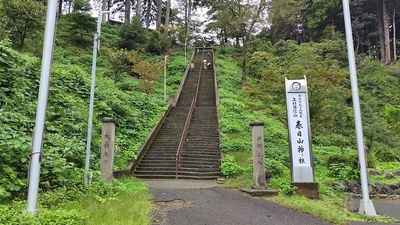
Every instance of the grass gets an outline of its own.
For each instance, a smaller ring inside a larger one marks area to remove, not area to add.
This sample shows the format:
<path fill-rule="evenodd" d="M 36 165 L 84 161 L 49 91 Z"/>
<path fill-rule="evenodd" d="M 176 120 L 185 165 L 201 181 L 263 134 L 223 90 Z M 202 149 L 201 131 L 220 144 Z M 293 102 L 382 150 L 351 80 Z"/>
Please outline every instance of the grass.
<path fill-rule="evenodd" d="M 283 171 L 283 175 L 278 177 L 272 177 L 271 182 L 268 186 L 270 189 L 279 190 L 280 194 L 278 196 L 268 199 L 287 207 L 293 208 L 300 211 L 323 218 L 325 220 L 337 224 L 346 224 L 350 221 L 355 221 L 391 223 L 399 221 L 392 218 L 386 217 L 370 217 L 354 213 L 348 210 L 346 205 L 347 199 L 346 193 L 334 189 L 330 186 L 324 184 L 323 181 L 326 177 L 325 170 L 319 171 L 325 167 L 317 166 L 316 169 L 317 178 L 320 180 L 319 183 L 320 200 L 312 200 L 295 194 L 295 189 L 290 184 L 291 180 L 290 175 L 290 171 Z M 234 178 L 228 179 L 227 180 L 224 187 L 236 189 L 253 187 L 252 160 L 252 153 L 247 151 L 241 151 L 239 152 L 231 152 L 227 153 L 235 158 L 237 164 L 245 169 L 244 173 Z M 398 165 L 395 163 L 379 163 L 376 169 L 383 170 L 388 170 L 392 171 Z"/>
<path fill-rule="evenodd" d="M 72 209 L 77 211 L 87 218 L 85 225 L 106 225 L 110 224 L 117 225 L 142 225 L 151 224 L 150 213 L 153 211 L 154 207 L 151 201 L 152 196 L 148 192 L 147 186 L 143 183 L 128 180 L 123 182 L 124 185 L 121 186 L 120 191 L 115 197 L 110 197 L 104 198 L 97 196 L 94 198 L 86 198 L 63 204 L 63 209 Z"/>

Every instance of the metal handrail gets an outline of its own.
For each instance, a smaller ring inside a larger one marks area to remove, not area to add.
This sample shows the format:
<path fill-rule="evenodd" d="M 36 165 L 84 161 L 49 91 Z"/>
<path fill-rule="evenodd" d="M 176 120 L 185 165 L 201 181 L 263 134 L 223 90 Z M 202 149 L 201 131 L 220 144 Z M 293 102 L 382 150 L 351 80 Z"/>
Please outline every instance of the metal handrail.
<path fill-rule="evenodd" d="M 189 129 L 192 116 L 195 106 L 196 103 L 195 98 L 193 98 L 185 124 L 179 144 L 178 149 L 176 155 L 176 171 L 175 175 L 177 178 L 179 165 L 183 151 L 183 148 L 188 130 Z"/>
<path fill-rule="evenodd" d="M 182 132 L 181 138 L 179 144 L 176 155 L 176 168 L 175 175 L 177 179 L 178 174 L 178 170 L 181 158 L 183 151 L 183 149 L 187 133 L 189 129 L 193 112 L 197 105 L 198 94 L 199 90 L 200 83 L 203 64 L 201 59 L 200 69 L 197 84 L 196 93 L 195 91 L 195 96 L 192 101 L 185 124 L 184 128 Z M 204 57 L 204 53 L 203 51 L 202 58 L 203 59 Z"/>

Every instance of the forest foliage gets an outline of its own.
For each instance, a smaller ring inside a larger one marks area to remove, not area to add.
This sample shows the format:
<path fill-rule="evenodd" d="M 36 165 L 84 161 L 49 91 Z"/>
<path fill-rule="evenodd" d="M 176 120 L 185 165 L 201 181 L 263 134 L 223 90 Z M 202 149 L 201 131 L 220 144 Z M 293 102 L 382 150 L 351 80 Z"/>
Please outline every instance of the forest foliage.
<path fill-rule="evenodd" d="M 289 184 L 289 162 L 284 84 L 284 78 L 297 79 L 307 76 L 314 157 L 317 181 L 352 179 L 357 179 L 357 156 L 350 84 L 347 59 L 347 51 L 343 33 L 341 5 L 330 1 L 286 1 L 287 5 L 278 0 L 269 2 L 265 12 L 269 14 L 269 21 L 257 18 L 258 23 L 271 25 L 262 28 L 257 35 L 247 22 L 234 17 L 227 9 L 212 1 L 205 2 L 188 0 L 184 5 L 207 6 L 213 10 L 219 23 L 209 23 L 208 31 L 217 33 L 217 37 L 211 41 L 190 36 L 185 26 L 190 25 L 187 13 L 183 19 L 172 13 L 170 30 L 177 31 L 168 33 L 160 26 L 158 30 L 142 29 L 143 18 L 157 18 L 157 14 L 146 17 L 144 13 L 121 26 L 102 24 L 101 47 L 98 53 L 92 143 L 90 166 L 98 177 L 100 145 L 101 119 L 105 117 L 118 119 L 115 158 L 115 169 L 125 168 L 132 160 L 150 130 L 164 112 L 162 70 L 166 59 L 163 55 L 169 55 L 167 63 L 168 69 L 167 84 L 168 92 L 175 94 L 186 66 L 183 49 L 186 37 L 192 45 L 214 45 L 220 101 L 219 109 L 221 132 L 221 148 L 227 156 L 225 165 L 221 169 L 229 178 L 251 171 L 249 159 L 241 167 L 239 160 L 229 155 L 251 152 L 251 135 L 249 123 L 256 120 L 264 121 L 266 169 L 273 172 L 275 181 L 271 184 L 286 194 L 294 193 Z M 40 185 L 41 192 L 82 187 L 92 59 L 92 40 L 95 29 L 96 19 L 90 16 L 88 5 L 83 1 L 61 1 L 76 7 L 58 18 L 43 144 L 44 158 L 42 162 Z M 26 199 L 28 169 L 39 85 L 45 8 L 40 1 L 0 1 L 0 132 L 0 204 L 15 198 Z M 396 56 L 396 32 L 397 12 L 387 15 L 389 25 L 389 49 L 385 47 L 384 21 L 379 22 L 382 15 L 373 6 L 397 8 L 393 1 L 377 1 L 373 4 L 369 1 L 352 1 L 353 21 L 363 21 L 354 25 L 355 45 L 365 144 L 369 150 L 368 161 L 370 166 L 400 161 L 399 118 L 400 113 L 399 68 Z M 265 16 L 264 12 L 259 14 L 254 11 L 244 17 L 250 20 L 256 16 Z M 225 22 L 237 23 L 232 31 L 223 26 Z M 240 8 L 240 4 L 227 0 L 232 10 Z M 81 215 L 69 212 L 72 218 L 82 221 Z M 382 31 L 371 29 L 381 23 Z M 23 22 L 34 20 L 34 26 Z M 257 9 L 248 5 L 248 11 Z M 144 5 L 151 2 L 143 1 Z"/>

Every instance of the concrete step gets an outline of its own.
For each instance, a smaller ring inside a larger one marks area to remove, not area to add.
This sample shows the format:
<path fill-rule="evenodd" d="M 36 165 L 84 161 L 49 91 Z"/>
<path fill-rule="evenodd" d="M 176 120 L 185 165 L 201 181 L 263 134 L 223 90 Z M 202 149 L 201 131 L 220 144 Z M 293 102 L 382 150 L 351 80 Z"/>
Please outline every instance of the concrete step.
<path fill-rule="evenodd" d="M 176 170 L 176 166 L 175 164 L 172 166 L 166 166 L 158 165 L 154 165 L 150 167 L 148 166 L 142 167 L 138 167 L 135 172 L 137 173 L 148 172 L 152 171 L 153 172 L 158 172 L 162 173 L 164 171 L 174 171 Z"/>
<path fill-rule="evenodd" d="M 175 174 L 171 175 L 155 174 L 136 174 L 134 175 L 138 178 L 145 179 L 176 179 L 176 178 Z"/>

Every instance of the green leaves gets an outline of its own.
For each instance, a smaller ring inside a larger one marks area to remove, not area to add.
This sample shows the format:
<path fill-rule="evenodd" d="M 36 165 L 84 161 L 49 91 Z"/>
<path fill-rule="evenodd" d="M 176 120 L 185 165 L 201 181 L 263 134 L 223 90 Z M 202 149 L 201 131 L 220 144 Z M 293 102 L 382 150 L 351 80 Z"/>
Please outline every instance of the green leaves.
<path fill-rule="evenodd" d="M 245 168 L 243 168 L 237 164 L 234 157 L 229 155 L 225 155 L 224 159 L 221 165 L 221 171 L 224 176 L 228 178 L 232 178 L 236 177 L 242 173 L 243 173 L 244 169 Z"/>
<path fill-rule="evenodd" d="M 12 41 L 13 47 L 19 50 L 21 50 L 24 46 L 25 39 L 31 36 L 35 33 L 40 29 L 43 29 L 44 25 L 45 17 L 45 8 L 43 4 L 37 1 L 31 0 L 24 1 L 16 0 L 11 0 L 9 1 L 2 1 L 0 9 L 0 16 L 4 17 L 5 23 L 5 30 L 10 33 L 10 38 Z"/>

